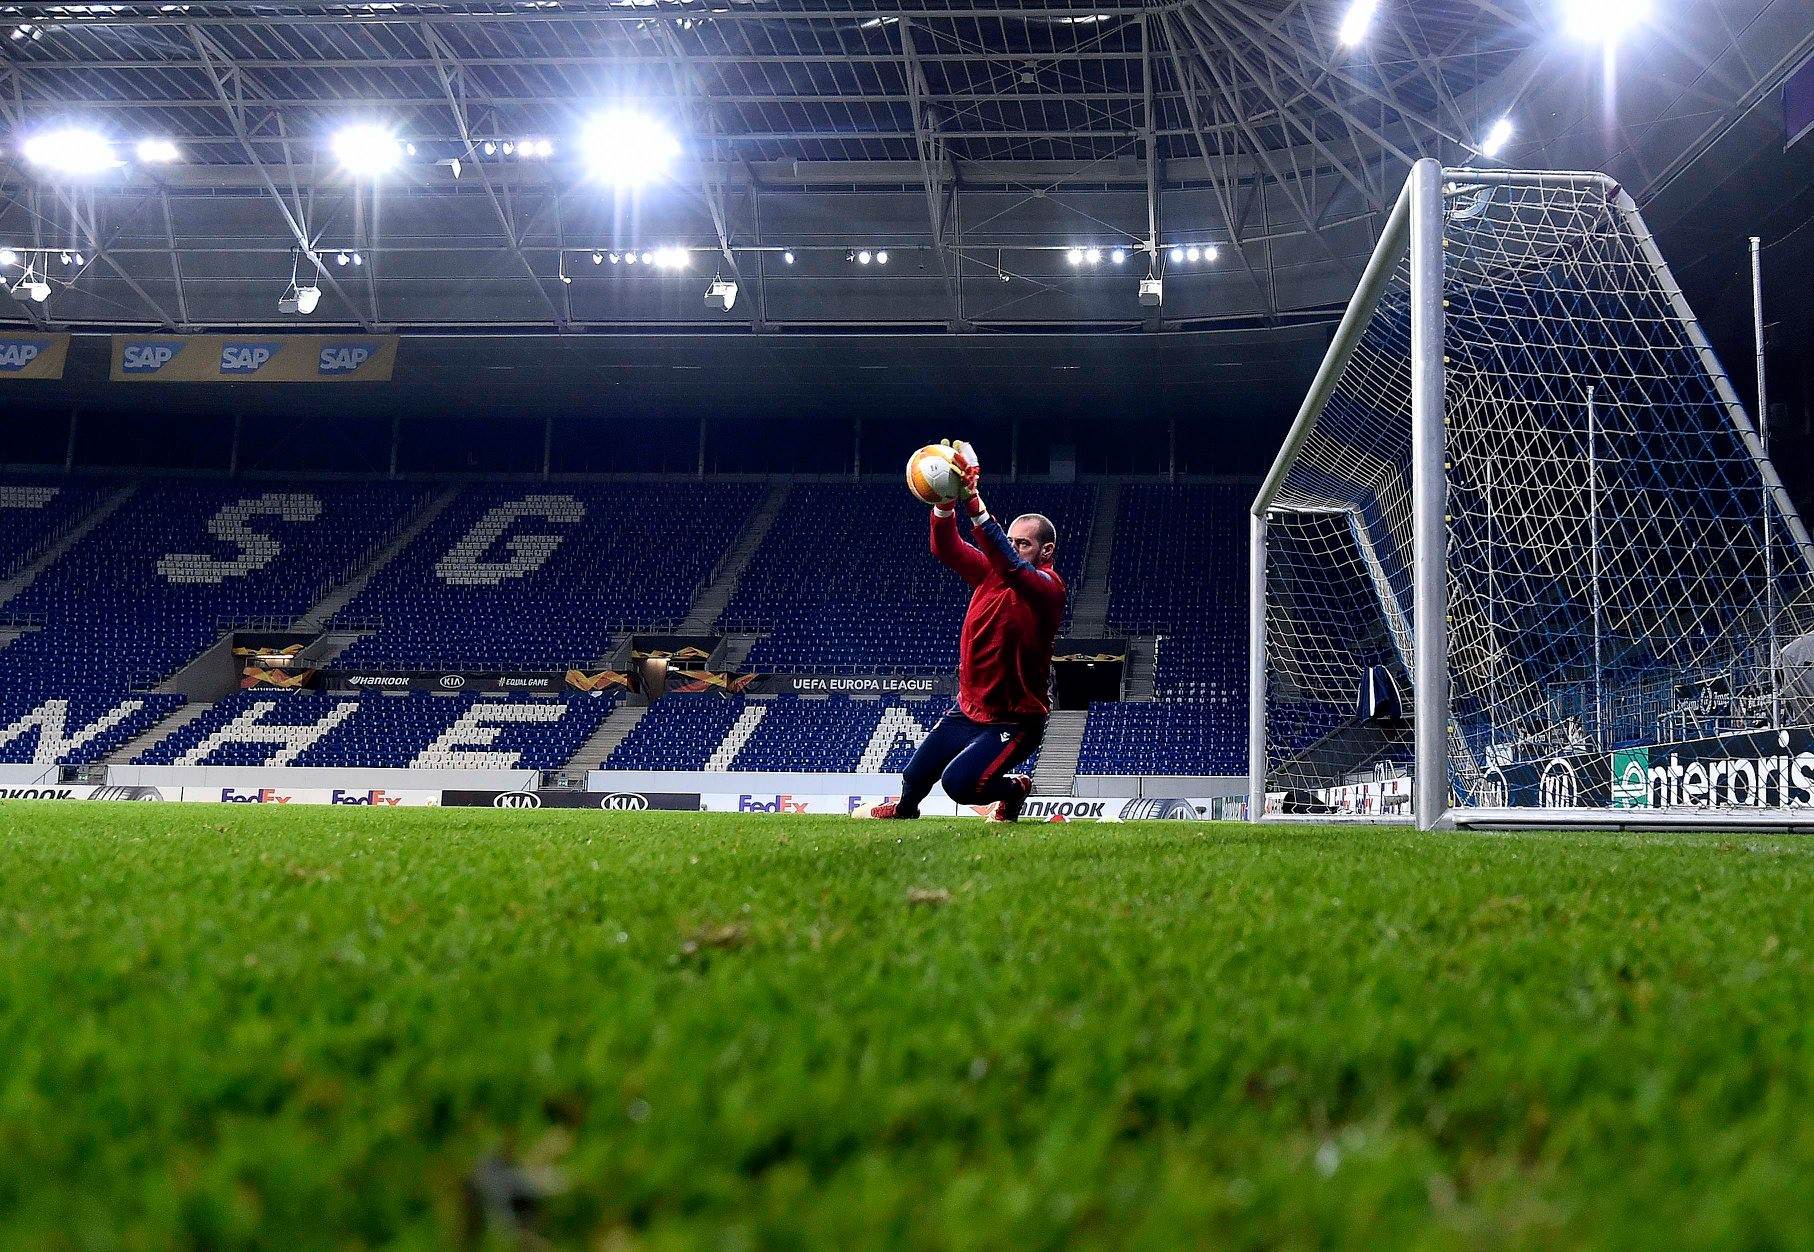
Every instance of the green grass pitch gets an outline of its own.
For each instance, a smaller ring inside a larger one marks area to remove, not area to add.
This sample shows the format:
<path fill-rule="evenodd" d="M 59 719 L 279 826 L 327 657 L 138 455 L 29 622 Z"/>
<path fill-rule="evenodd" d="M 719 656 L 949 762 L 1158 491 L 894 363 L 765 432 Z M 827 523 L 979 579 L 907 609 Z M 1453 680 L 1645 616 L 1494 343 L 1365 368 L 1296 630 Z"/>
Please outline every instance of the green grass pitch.
<path fill-rule="evenodd" d="M 0 1248 L 485 1246 L 758 1247 L 1777 1247 L 1814 1244 L 1814 842 L 1757 836 L 1465 835 L 1178 824 L 1026 827 L 688 815 L 20 803 L 0 807 Z"/>

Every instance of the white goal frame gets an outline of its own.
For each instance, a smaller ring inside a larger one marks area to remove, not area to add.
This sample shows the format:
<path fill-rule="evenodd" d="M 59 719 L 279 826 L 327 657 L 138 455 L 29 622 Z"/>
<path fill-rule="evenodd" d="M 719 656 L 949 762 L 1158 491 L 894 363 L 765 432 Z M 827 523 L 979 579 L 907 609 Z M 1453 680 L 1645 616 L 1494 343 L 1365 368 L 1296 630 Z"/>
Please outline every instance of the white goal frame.
<path fill-rule="evenodd" d="M 1814 808 L 1733 812 L 1605 808 L 1503 808 L 1457 805 L 1450 779 L 1452 736 L 1449 609 L 1449 535 L 1445 392 L 1445 199 L 1482 187 L 1563 185 L 1578 189 L 1599 188 L 1639 256 L 1709 377 L 1732 428 L 1755 463 L 1758 483 L 1774 506 L 1780 542 L 1814 573 L 1814 547 L 1753 425 L 1629 195 L 1612 178 L 1599 173 L 1445 169 L 1433 158 L 1417 161 L 1383 225 L 1381 235 L 1294 422 L 1252 506 L 1250 522 L 1249 817 L 1268 818 L 1268 518 L 1300 451 L 1316 426 L 1383 297 L 1409 258 L 1410 514 L 1411 545 L 1409 654 L 1402 659 L 1410 675 L 1411 813 L 1398 817 L 1425 829 L 1459 826 L 1745 827 L 1814 828 Z M 1775 599 L 1769 607 L 1771 682 L 1780 685 Z M 1764 553 L 1770 552 L 1770 506 L 1763 504 Z M 1288 504 L 1282 510 L 1296 516 L 1316 511 Z"/>

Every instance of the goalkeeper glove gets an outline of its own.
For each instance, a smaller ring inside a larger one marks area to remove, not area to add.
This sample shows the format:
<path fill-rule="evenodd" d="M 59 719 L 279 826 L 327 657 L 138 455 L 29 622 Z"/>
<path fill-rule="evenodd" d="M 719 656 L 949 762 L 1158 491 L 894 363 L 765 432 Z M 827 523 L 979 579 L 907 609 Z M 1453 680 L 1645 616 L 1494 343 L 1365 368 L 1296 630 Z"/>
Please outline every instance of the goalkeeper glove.
<path fill-rule="evenodd" d="M 981 471 L 979 462 L 973 447 L 967 441 L 946 439 L 941 442 L 953 451 L 953 463 L 961 475 L 963 485 L 959 498 L 963 503 L 966 514 L 973 519 L 987 512 L 977 491 Z"/>

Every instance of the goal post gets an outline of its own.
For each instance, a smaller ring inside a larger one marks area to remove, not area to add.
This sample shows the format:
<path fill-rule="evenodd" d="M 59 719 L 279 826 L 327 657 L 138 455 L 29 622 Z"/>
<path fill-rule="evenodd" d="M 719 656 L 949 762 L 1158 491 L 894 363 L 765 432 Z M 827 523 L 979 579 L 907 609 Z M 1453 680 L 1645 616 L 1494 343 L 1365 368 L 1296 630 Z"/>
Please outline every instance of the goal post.
<path fill-rule="evenodd" d="M 1530 822 L 1623 825 L 1735 821 L 1814 825 L 1814 547 L 1763 446 L 1630 197 L 1603 174 L 1453 170 L 1426 159 L 1415 164 L 1253 508 L 1250 530 L 1250 815 L 1408 819 L 1423 827 Z"/>

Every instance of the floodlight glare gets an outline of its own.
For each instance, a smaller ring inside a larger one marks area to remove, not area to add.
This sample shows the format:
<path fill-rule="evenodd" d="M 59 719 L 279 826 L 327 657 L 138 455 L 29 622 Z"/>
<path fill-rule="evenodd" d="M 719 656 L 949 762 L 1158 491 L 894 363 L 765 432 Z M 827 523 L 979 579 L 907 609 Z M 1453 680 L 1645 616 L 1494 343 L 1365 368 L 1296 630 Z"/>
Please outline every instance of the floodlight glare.
<path fill-rule="evenodd" d="M 870 251 L 864 250 L 857 253 L 857 260 L 859 264 L 864 265 L 870 264 L 872 257 Z"/>
<path fill-rule="evenodd" d="M 601 181 L 627 188 L 643 186 L 663 176 L 680 152 L 680 144 L 658 120 L 636 113 L 620 111 L 603 115 L 590 122 L 581 133 L 579 141 L 582 158 L 591 176 Z"/>
<path fill-rule="evenodd" d="M 1565 28 L 1572 37 L 1585 41 L 1611 45 L 1650 17 L 1652 6 L 1650 0 L 1562 0 L 1562 15 Z"/>
<path fill-rule="evenodd" d="M 1203 253 L 1204 259 L 1208 261 L 1213 261 L 1219 256 L 1219 246 L 1212 244 L 1204 246 Z"/>
<path fill-rule="evenodd" d="M 1174 263 L 1182 263 L 1185 258 L 1185 250 L 1181 247 L 1173 247 L 1169 253 L 1169 260 Z"/>
<path fill-rule="evenodd" d="M 1082 265 L 1084 258 L 1083 250 L 1074 248 L 1068 251 L 1066 255 L 1067 262 L 1073 267 Z"/>
<path fill-rule="evenodd" d="M 1513 136 L 1515 128 L 1509 117 L 1502 117 L 1493 124 L 1480 148 L 1482 155 L 1491 158 L 1497 157 L 1505 148 Z"/>
<path fill-rule="evenodd" d="M 384 173 L 394 167 L 402 156 L 402 147 L 396 136 L 383 126 L 371 123 L 359 123 L 344 127 L 335 133 L 331 142 L 332 151 L 343 168 L 356 177 L 369 177 Z"/>
<path fill-rule="evenodd" d="M 1338 39 L 1343 46 L 1350 47 L 1357 46 L 1364 41 L 1375 17 L 1378 7 L 1378 0 L 1352 0 L 1342 19 L 1338 32 Z"/>
<path fill-rule="evenodd" d="M 889 260 L 889 253 L 885 250 L 878 250 L 875 255 L 875 260 L 878 265 L 886 265 Z"/>
<path fill-rule="evenodd" d="M 180 149 L 172 140 L 165 138 L 145 138 L 138 143 L 135 150 L 138 161 L 144 164 L 161 164 L 177 162 L 181 159 Z"/>
<path fill-rule="evenodd" d="M 113 168 L 119 164 L 108 141 L 96 132 L 79 128 L 71 127 L 39 132 L 26 140 L 21 150 L 28 162 L 54 172 L 73 175 L 89 175 Z"/>
<path fill-rule="evenodd" d="M 1102 259 L 1102 251 L 1098 248 L 1091 248 L 1086 252 L 1085 257 L 1086 261 L 1091 265 L 1096 265 L 1100 263 Z"/>
<path fill-rule="evenodd" d="M 638 259 L 638 254 L 632 251 L 625 254 L 624 258 L 625 264 L 633 265 L 637 263 Z"/>
<path fill-rule="evenodd" d="M 534 155 L 545 158 L 552 156 L 554 150 L 552 141 L 546 137 L 536 141 Z"/>
<path fill-rule="evenodd" d="M 1111 252 L 1110 257 L 1111 261 L 1118 266 L 1126 261 L 1127 253 L 1125 249 L 1117 248 Z"/>
<path fill-rule="evenodd" d="M 1192 246 L 1186 249 L 1185 257 L 1188 261 L 1194 263 L 1199 261 L 1202 255 L 1200 247 Z"/>
<path fill-rule="evenodd" d="M 19 255 L 16 250 L 9 247 L 0 248 L 0 265 L 9 266 L 17 264 L 19 259 Z"/>

